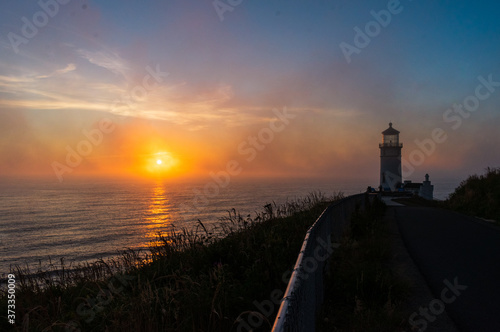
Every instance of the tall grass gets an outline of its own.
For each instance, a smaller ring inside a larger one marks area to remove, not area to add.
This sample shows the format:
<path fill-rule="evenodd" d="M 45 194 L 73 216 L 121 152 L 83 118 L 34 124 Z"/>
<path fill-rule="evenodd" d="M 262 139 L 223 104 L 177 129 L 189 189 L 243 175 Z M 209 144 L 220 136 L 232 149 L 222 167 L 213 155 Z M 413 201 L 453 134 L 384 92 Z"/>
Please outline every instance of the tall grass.
<path fill-rule="evenodd" d="M 252 302 L 266 299 L 271 291 L 277 288 L 285 289 L 281 274 L 293 267 L 305 233 L 325 207 L 343 196 L 338 194 L 328 198 L 316 191 L 305 198 L 291 201 L 281 205 L 272 202 L 254 216 L 243 216 L 233 209 L 213 227 L 207 227 L 200 220 L 197 228 L 189 230 L 185 229 L 158 235 L 158 239 L 147 252 L 126 251 L 120 258 L 75 266 L 64 266 L 64 260 L 45 271 L 31 271 L 27 268 L 16 267 L 13 272 L 16 277 L 16 325 L 11 327 L 2 316 L 0 330 L 40 331 L 230 331 L 236 328 L 238 316 L 243 313 L 257 310 Z M 2 287 L 0 295 L 0 307 L 7 308 L 6 288 Z M 269 316 L 270 323 L 275 318 Z"/>
<path fill-rule="evenodd" d="M 325 303 L 322 311 L 318 318 L 318 331 L 403 331 L 407 327 L 405 321 L 408 315 L 401 307 L 409 294 L 410 286 L 406 281 L 396 276 L 390 268 L 388 262 L 391 257 L 391 238 L 387 231 L 387 226 L 383 221 L 385 206 L 381 201 L 375 200 L 373 205 L 365 212 L 357 212 L 352 216 L 350 226 L 342 239 L 341 246 L 333 253 L 326 283 Z"/>

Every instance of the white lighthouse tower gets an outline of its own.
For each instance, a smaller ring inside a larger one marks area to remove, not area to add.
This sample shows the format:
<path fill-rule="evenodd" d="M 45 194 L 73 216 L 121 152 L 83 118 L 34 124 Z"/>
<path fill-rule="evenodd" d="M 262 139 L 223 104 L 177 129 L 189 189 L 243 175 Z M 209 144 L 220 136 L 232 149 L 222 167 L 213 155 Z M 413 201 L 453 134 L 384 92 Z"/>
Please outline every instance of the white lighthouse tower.
<path fill-rule="evenodd" d="M 383 191 L 396 191 L 401 186 L 402 182 L 401 152 L 403 144 L 399 142 L 399 134 L 400 132 L 392 127 L 392 123 L 389 123 L 389 128 L 382 132 L 384 142 L 379 144 L 381 154 L 380 157 L 381 161 L 380 168 L 380 186 Z"/>

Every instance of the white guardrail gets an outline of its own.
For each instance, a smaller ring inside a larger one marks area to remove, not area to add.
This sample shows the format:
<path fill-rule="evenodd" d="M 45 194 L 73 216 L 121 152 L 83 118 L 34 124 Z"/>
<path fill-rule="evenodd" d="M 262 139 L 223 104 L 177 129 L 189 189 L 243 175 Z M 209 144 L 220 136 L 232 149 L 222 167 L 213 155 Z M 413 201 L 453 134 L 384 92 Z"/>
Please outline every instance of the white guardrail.
<path fill-rule="evenodd" d="M 323 281 L 325 266 L 333 249 L 330 243 L 339 241 L 345 226 L 349 223 L 352 213 L 358 208 L 363 209 L 367 203 L 373 199 L 375 195 L 357 194 L 342 199 L 329 206 L 309 229 L 306 234 L 305 238 L 279 309 L 272 331 L 276 332 L 315 331 L 316 313 L 323 302 L 324 292 L 324 285 Z"/>

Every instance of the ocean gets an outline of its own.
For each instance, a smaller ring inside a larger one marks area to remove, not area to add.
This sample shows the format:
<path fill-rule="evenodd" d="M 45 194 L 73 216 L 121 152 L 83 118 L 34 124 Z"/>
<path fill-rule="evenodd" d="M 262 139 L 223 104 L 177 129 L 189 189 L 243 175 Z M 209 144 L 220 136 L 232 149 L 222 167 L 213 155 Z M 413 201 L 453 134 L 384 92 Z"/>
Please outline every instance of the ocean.
<path fill-rule="evenodd" d="M 262 180 L 232 181 L 226 186 L 217 185 L 214 181 L 187 182 L 103 180 L 67 181 L 62 183 L 45 180 L 8 180 L 2 179 L 0 185 L 0 277 L 4 277 L 16 265 L 23 267 L 29 266 L 32 271 L 45 268 L 52 262 L 58 264 L 63 257 L 65 265 L 87 262 L 115 257 L 128 248 L 146 249 L 159 232 L 185 228 L 192 229 L 198 225 L 198 219 L 208 226 L 219 221 L 232 207 L 244 216 L 262 211 L 265 204 L 273 202 L 279 204 L 304 196 L 313 191 L 320 191 L 328 196 L 341 192 L 348 195 L 364 192 L 367 186 L 367 181 L 335 182 L 320 180 Z M 460 181 L 449 181 L 441 184 L 435 184 L 435 197 L 444 200 Z"/>

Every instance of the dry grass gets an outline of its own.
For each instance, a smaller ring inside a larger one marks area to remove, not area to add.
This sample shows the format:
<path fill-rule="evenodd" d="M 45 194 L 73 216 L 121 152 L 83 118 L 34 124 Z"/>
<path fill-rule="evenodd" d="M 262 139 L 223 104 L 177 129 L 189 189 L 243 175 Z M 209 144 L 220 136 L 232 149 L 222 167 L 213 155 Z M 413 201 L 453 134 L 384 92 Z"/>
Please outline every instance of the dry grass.
<path fill-rule="evenodd" d="M 252 302 L 266 299 L 273 289 L 286 287 L 282 280 L 282 274 L 293 266 L 307 229 L 330 202 L 342 198 L 341 193 L 328 198 L 316 191 L 305 198 L 280 205 L 271 203 L 253 217 L 242 216 L 233 209 L 215 227 L 208 229 L 200 220 L 198 227 L 192 230 L 181 230 L 159 235 L 155 245 L 147 252 L 125 251 L 120 258 L 75 266 L 65 266 L 64 261 L 54 264 L 47 270 L 30 271 L 26 268 L 16 267 L 12 272 L 16 277 L 16 326 L 9 325 L 4 318 L 0 324 L 0 330 L 39 331 L 230 331 L 235 329 L 237 320 L 241 313 L 257 310 Z M 7 307 L 6 288 L 2 286 L 0 296 L 1 307 Z"/>
<path fill-rule="evenodd" d="M 332 254 L 330 269 L 327 280 L 327 291 L 325 295 L 325 304 L 322 312 L 318 318 L 318 331 L 403 331 L 407 328 L 405 320 L 408 314 L 401 308 L 409 293 L 410 287 L 406 281 L 398 277 L 390 268 L 388 262 L 391 257 L 391 239 L 382 218 L 385 210 L 385 205 L 377 200 L 367 212 L 357 213 L 352 217 L 351 224 L 342 241 L 341 246 Z"/>

